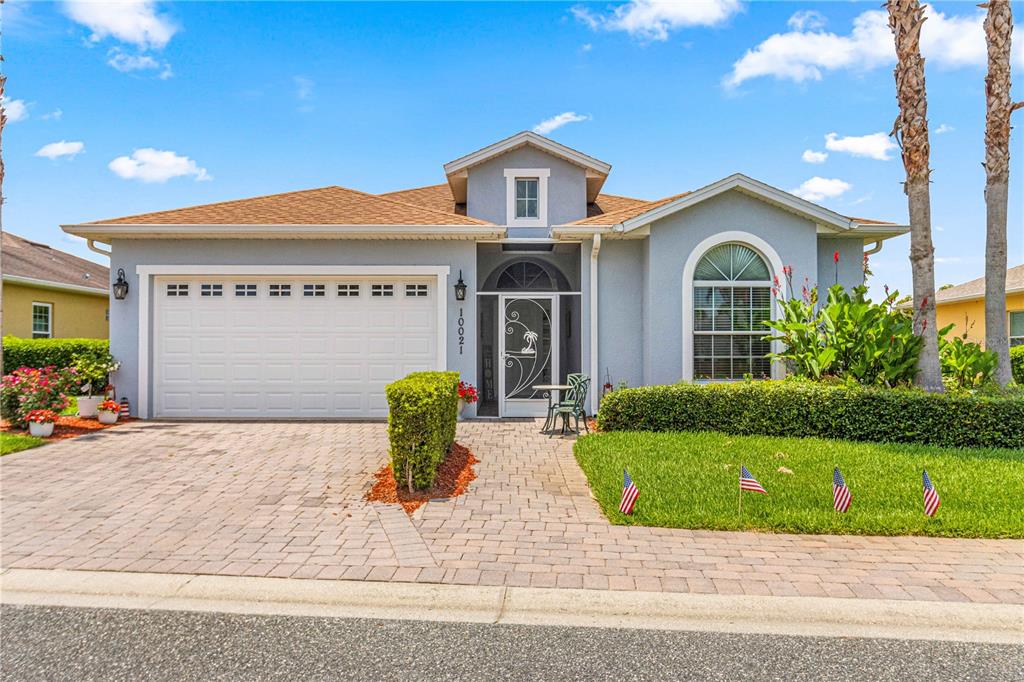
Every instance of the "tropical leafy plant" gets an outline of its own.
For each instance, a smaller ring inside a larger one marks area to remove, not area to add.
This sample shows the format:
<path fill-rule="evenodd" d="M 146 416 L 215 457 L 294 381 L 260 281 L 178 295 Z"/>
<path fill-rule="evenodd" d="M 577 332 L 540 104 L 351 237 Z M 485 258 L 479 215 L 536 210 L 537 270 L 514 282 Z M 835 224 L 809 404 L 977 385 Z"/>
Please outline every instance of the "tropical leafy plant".
<path fill-rule="evenodd" d="M 967 341 L 958 336 L 948 340 L 944 337 L 952 325 L 939 331 L 939 345 L 943 376 L 958 388 L 967 389 L 983 386 L 992 380 L 998 364 L 998 355 L 993 351 L 982 349 L 979 344 Z"/>

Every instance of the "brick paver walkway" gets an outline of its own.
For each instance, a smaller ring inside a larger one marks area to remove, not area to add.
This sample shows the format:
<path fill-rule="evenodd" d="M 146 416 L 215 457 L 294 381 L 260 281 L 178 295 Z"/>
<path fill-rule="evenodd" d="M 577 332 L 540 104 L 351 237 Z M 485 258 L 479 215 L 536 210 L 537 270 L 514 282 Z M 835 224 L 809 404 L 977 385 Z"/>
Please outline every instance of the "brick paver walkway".
<path fill-rule="evenodd" d="M 1024 603 L 1024 541 L 822 536 L 720 532 L 612 526 L 603 518 L 571 453 L 571 442 L 539 435 L 537 422 L 460 423 L 458 438 L 479 457 L 476 480 L 466 496 L 429 502 L 410 519 L 396 506 L 366 503 L 362 499 L 374 472 L 386 459 L 385 425 L 378 423 L 138 423 L 0 458 L 0 564 L 4 567 L 83 569 L 433 582 L 768 595 L 792 595 Z"/>

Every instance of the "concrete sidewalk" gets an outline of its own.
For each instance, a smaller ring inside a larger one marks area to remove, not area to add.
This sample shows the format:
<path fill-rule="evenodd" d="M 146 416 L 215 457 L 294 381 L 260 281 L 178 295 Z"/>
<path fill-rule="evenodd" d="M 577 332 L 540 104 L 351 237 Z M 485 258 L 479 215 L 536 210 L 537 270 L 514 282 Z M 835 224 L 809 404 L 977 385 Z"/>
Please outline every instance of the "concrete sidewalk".
<path fill-rule="evenodd" d="M 896 601 L 890 600 L 710 595 L 481 586 L 437 585 L 145 573 L 10 569 L 0 574 L 0 602 L 7 604 L 140 609 L 278 615 L 650 629 L 815 636 L 943 640 L 1024 645 L 1024 607 L 1018 605 Z"/>

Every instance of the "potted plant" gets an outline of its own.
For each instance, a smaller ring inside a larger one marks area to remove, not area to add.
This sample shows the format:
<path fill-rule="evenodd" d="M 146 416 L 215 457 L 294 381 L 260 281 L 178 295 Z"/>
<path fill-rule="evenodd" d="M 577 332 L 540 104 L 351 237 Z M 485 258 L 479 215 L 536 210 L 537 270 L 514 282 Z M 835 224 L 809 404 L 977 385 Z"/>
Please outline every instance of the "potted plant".
<path fill-rule="evenodd" d="M 475 386 L 460 380 L 458 387 L 458 416 L 461 420 L 466 405 L 475 403 L 478 399 L 478 392 Z"/>
<path fill-rule="evenodd" d="M 108 385 L 109 374 L 119 368 L 120 363 L 114 360 L 109 351 L 79 356 L 76 360 L 75 368 L 82 383 L 80 389 L 83 395 L 78 397 L 78 417 L 97 417 L 97 407 L 105 398 L 103 392 Z"/>
<path fill-rule="evenodd" d="M 46 409 L 37 409 L 29 412 L 26 416 L 30 434 L 35 437 L 46 438 L 52 435 L 55 423 L 58 418 L 58 414 L 52 410 Z"/>
<path fill-rule="evenodd" d="M 113 424 L 117 422 L 119 417 L 120 407 L 119 403 L 113 400 L 107 399 L 98 404 L 97 409 L 97 417 L 99 422 L 103 424 Z"/>

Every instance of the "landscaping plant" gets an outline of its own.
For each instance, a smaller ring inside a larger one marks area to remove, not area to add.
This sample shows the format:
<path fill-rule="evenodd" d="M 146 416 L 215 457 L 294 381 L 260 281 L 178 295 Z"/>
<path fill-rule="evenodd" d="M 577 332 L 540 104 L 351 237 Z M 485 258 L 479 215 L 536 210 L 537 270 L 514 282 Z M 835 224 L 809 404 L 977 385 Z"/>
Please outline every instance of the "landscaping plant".
<path fill-rule="evenodd" d="M 6 336 L 2 338 L 4 373 L 9 373 L 20 367 L 41 368 L 50 366 L 61 367 L 73 367 L 77 359 L 83 356 L 101 356 L 109 352 L 109 341 L 104 339 L 64 338 L 25 339 L 12 336 Z"/>
<path fill-rule="evenodd" d="M 950 327 L 946 327 L 939 335 L 939 345 L 943 376 L 955 387 L 961 389 L 969 389 L 983 386 L 992 381 L 998 365 L 998 355 L 993 351 L 982 349 L 979 344 L 968 341 L 958 336 L 948 340 L 944 337 Z"/>
<path fill-rule="evenodd" d="M 1013 380 L 1020 386 L 1024 388 L 1024 345 L 1019 345 L 1010 349 L 1010 355 Z"/>
<path fill-rule="evenodd" d="M 63 410 L 68 404 L 68 391 L 77 384 L 78 376 L 73 368 L 58 369 L 54 367 L 36 368 L 22 367 L 0 379 L 0 403 L 3 409 L 3 416 L 16 426 L 22 428 L 26 427 L 28 414 L 34 410 Z"/>
<path fill-rule="evenodd" d="M 80 391 L 90 397 L 95 393 L 103 393 L 108 386 L 110 373 L 117 370 L 120 365 L 107 350 L 79 356 L 75 361 L 74 366 L 81 382 Z"/>
<path fill-rule="evenodd" d="M 388 385 L 385 389 L 389 406 L 388 429 L 392 470 L 396 481 L 404 482 L 410 492 L 431 487 L 440 465 L 454 443 L 459 397 L 459 375 L 455 372 L 416 372 Z"/>
<path fill-rule="evenodd" d="M 48 423 L 55 423 L 59 417 L 58 413 L 48 409 L 37 409 L 29 412 L 26 416 L 26 422 L 31 423 L 45 424 Z"/>
<path fill-rule="evenodd" d="M 472 404 L 478 401 L 478 391 L 473 385 L 463 381 L 459 381 L 458 386 L 458 398 L 462 400 L 467 404 Z"/>

